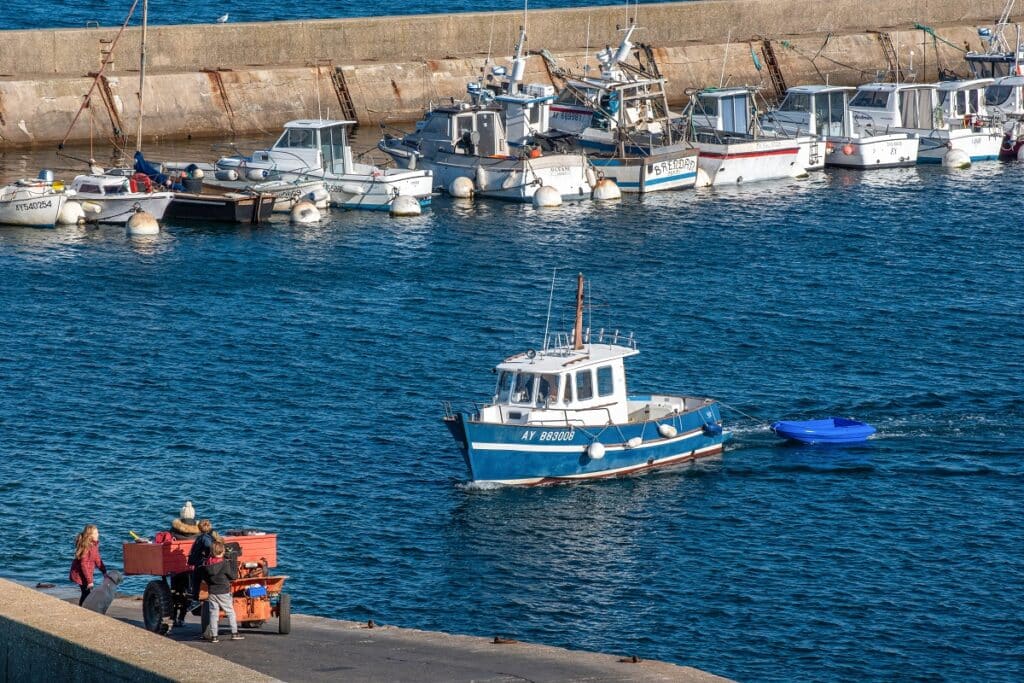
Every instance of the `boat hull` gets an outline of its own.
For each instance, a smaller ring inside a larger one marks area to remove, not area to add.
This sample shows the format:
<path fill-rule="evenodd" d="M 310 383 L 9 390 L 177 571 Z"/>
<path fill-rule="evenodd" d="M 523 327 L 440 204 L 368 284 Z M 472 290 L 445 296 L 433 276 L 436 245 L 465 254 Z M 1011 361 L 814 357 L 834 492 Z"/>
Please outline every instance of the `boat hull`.
<path fill-rule="evenodd" d="M 710 185 L 731 185 L 768 180 L 792 178 L 805 173 L 805 168 L 799 164 L 799 146 L 795 139 L 762 139 L 757 141 L 717 142 L 709 142 L 698 140 L 696 144 L 700 151 L 699 166 L 707 174 Z"/>
<path fill-rule="evenodd" d="M 273 210 L 274 198 L 268 195 L 249 195 L 241 196 L 196 194 L 188 193 L 176 193 L 165 214 L 168 219 L 239 223 L 249 223 L 253 224 L 269 220 Z"/>
<path fill-rule="evenodd" d="M 536 485 L 620 476 L 681 463 L 721 453 L 730 434 L 722 431 L 719 404 L 711 401 L 697 409 L 655 420 L 602 427 L 557 427 L 484 423 L 477 422 L 466 412 L 445 417 L 446 424 L 459 444 L 472 480 L 506 485 Z M 604 447 L 603 457 L 596 459 L 589 455 L 591 445 L 599 441 Z M 675 432 L 671 437 L 662 436 L 661 425 L 670 425 Z"/>
<path fill-rule="evenodd" d="M 113 224 L 125 224 L 138 209 L 149 213 L 157 220 L 163 219 L 167 210 L 174 197 L 173 192 L 136 193 L 113 197 L 107 195 L 78 192 L 75 199 L 82 202 L 90 202 L 99 206 L 100 210 L 98 214 L 86 214 L 86 219 L 90 222 Z"/>
<path fill-rule="evenodd" d="M 57 224 L 60 213 L 67 199 L 67 195 L 54 192 L 47 187 L 15 186 L 0 188 L 0 224 L 33 227 L 54 228 Z"/>
<path fill-rule="evenodd" d="M 921 134 L 918 163 L 927 164 L 941 164 L 947 152 L 951 149 L 962 150 L 969 158 L 972 163 L 999 159 L 1003 138 L 1002 128 L 993 127 L 978 131 L 968 128 L 948 130 L 936 130 Z"/>
<path fill-rule="evenodd" d="M 879 168 L 911 167 L 917 164 L 919 139 L 910 137 L 905 134 L 892 134 L 858 138 L 830 137 L 826 147 L 826 166 L 833 167 L 865 170 Z"/>
<path fill-rule="evenodd" d="M 698 150 L 687 147 L 678 149 L 666 148 L 654 148 L 653 154 L 619 157 L 590 156 L 590 161 L 604 176 L 615 181 L 622 192 L 640 194 L 660 191 L 682 189 L 693 187 L 696 182 L 698 162 Z"/>

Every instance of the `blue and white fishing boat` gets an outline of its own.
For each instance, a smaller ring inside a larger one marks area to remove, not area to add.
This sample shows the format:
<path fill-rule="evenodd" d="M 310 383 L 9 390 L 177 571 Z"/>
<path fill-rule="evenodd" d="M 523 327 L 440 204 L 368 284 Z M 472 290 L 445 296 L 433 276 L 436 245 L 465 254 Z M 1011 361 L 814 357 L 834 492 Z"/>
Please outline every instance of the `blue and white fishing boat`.
<path fill-rule="evenodd" d="M 625 475 L 684 462 L 721 453 L 730 434 L 723 431 L 719 404 L 711 398 L 670 395 L 628 395 L 624 360 L 639 353 L 634 336 L 583 333 L 583 276 L 578 277 L 575 326 L 572 335 L 546 335 L 540 351 L 530 350 L 507 358 L 495 367 L 498 378 L 495 394 L 490 402 L 474 412 L 454 412 L 447 403 L 444 420 L 462 450 L 472 481 L 509 485 L 536 485 Z"/>

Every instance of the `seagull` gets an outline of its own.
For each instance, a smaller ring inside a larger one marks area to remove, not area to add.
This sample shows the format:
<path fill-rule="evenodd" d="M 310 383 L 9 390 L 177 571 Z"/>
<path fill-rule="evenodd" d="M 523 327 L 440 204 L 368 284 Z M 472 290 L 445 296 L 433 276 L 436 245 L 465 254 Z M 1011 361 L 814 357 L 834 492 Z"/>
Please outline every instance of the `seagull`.
<path fill-rule="evenodd" d="M 225 14 L 217 18 L 216 22 L 219 23 L 224 23 L 228 22 L 229 16 L 228 12 Z"/>

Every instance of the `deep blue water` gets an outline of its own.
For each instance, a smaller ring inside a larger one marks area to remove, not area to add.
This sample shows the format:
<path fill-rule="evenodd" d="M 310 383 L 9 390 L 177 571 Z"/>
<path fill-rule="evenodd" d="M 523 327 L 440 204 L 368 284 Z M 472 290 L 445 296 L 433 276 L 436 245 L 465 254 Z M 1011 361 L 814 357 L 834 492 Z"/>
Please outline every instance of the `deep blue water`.
<path fill-rule="evenodd" d="M 296 0 L 286 3 L 257 0 L 241 3 L 230 0 L 181 1 L 175 2 L 150 0 L 148 19 L 151 24 L 179 24 L 212 23 L 225 14 L 229 14 L 229 23 L 286 20 L 347 18 L 352 17 L 467 12 L 521 11 L 524 3 L 495 0 L 420 0 L 404 3 L 375 1 L 359 3 Z M 80 0 L 62 5 L 59 12 L 54 12 L 52 5 L 24 0 L 15 0 L 4 5 L 7 9 L 0 18 L 0 29 L 55 28 L 79 28 L 96 23 L 102 26 L 121 26 L 132 4 L 131 0 Z M 626 4 L 617 0 L 530 0 L 529 9 L 565 8 L 612 5 L 622 5 L 625 24 Z M 138 6 L 131 23 L 135 26 L 141 22 L 142 0 Z M 645 0 L 649 3 L 670 0 Z"/>
<path fill-rule="evenodd" d="M 221 528 L 245 524 L 278 531 L 282 571 L 301 612 L 666 659 L 742 680 L 1020 680 L 1024 675 L 1024 560 L 1024 396 L 1024 276 L 1021 225 L 1023 166 L 990 163 L 957 174 L 929 168 L 864 173 L 832 172 L 805 180 L 548 210 L 486 202 L 463 206 L 440 200 L 422 218 L 396 221 L 380 215 L 335 214 L 320 227 L 226 227 L 169 225 L 155 242 L 132 242 L 119 229 L 0 230 L 0 525 L 4 530 L 3 576 L 64 584 L 75 532 L 89 520 L 100 524 L 104 557 L 116 565 L 129 528 L 149 535 L 168 524 L 186 497 Z M 493 362 L 540 342 L 552 268 L 560 267 L 556 322 L 567 319 L 577 270 L 593 278 L 594 326 L 637 331 L 642 353 L 629 367 L 632 389 L 709 394 L 740 410 L 725 413 L 737 437 L 724 456 L 688 469 L 605 482 L 524 490 L 468 488 L 462 459 L 439 419 L 442 398 L 465 404 L 491 395 Z M 876 424 L 879 436 L 864 446 L 837 450 L 782 445 L 765 429 L 764 420 L 848 415 Z"/>

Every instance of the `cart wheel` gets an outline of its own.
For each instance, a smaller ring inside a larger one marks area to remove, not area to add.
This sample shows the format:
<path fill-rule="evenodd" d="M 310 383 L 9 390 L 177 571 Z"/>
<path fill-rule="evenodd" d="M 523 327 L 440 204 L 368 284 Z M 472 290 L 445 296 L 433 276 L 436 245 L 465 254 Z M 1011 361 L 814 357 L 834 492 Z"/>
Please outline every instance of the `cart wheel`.
<path fill-rule="evenodd" d="M 279 598 L 278 608 L 279 626 L 279 634 L 289 634 L 291 629 L 290 616 L 290 595 L 282 593 Z"/>
<path fill-rule="evenodd" d="M 171 617 L 172 613 L 172 600 L 170 590 L 164 580 L 152 580 L 146 586 L 143 598 L 143 616 L 146 629 L 153 632 L 162 634 L 167 632 L 168 626 L 164 619 Z"/>

